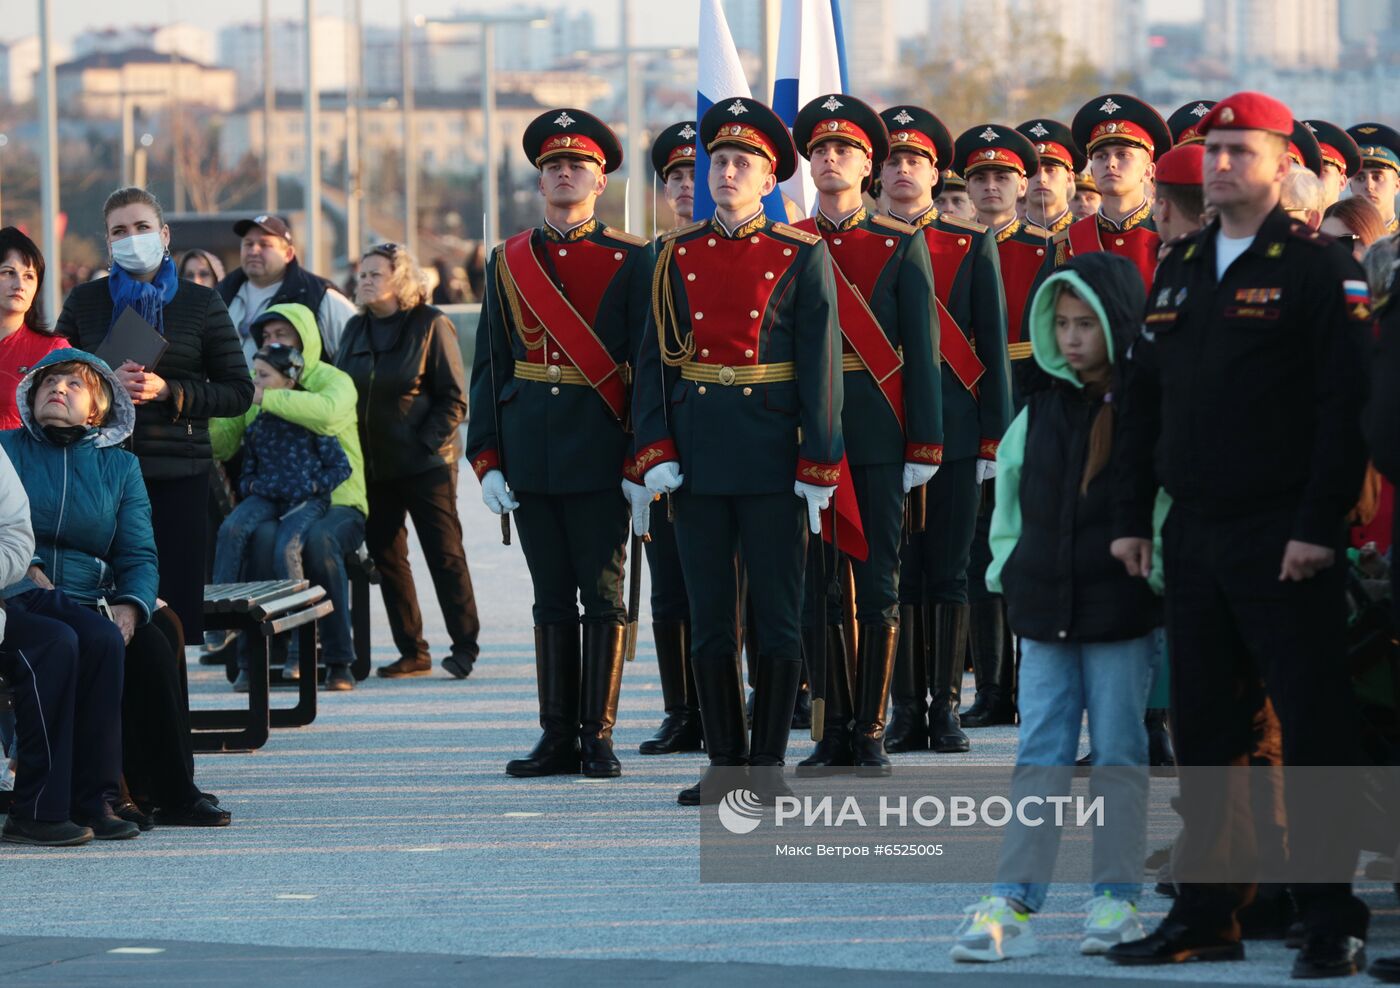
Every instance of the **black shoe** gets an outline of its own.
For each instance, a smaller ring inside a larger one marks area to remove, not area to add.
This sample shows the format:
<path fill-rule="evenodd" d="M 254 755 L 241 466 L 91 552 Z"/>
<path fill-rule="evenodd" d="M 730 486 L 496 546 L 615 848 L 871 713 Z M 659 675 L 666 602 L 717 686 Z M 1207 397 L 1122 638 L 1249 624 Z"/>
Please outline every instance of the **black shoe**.
<path fill-rule="evenodd" d="M 703 734 L 698 712 L 692 713 L 688 709 L 666 714 L 654 736 L 640 744 L 638 750 L 641 755 L 660 755 L 684 752 L 697 752 L 703 750 Z"/>
<path fill-rule="evenodd" d="M 1323 933 L 1315 932 L 1307 935 L 1293 963 L 1291 976 L 1296 979 L 1315 979 L 1352 976 L 1366 969 L 1366 958 L 1363 940 L 1356 937 L 1334 932 Z"/>
<path fill-rule="evenodd" d="M 442 668 L 455 679 L 466 679 L 472 672 L 476 659 L 475 655 L 454 653 L 445 658 L 442 662 Z"/>
<path fill-rule="evenodd" d="M 56 847 L 76 846 L 86 844 L 95 839 L 92 829 L 67 821 L 43 821 L 24 819 L 9 814 L 0 835 L 0 840 L 9 843 L 37 846 Z"/>
<path fill-rule="evenodd" d="M 113 815 L 109 810 L 108 814 L 93 818 L 75 818 L 74 822 L 81 826 L 90 827 L 95 840 L 125 840 L 137 837 L 141 831 L 136 824 Z"/>
<path fill-rule="evenodd" d="M 432 671 L 431 659 L 426 658 L 402 658 L 386 666 L 381 667 L 376 670 L 378 676 L 382 678 L 395 679 L 430 675 Z"/>
<path fill-rule="evenodd" d="M 962 729 L 958 712 L 963 672 L 961 658 L 961 644 L 965 637 L 969 610 L 967 605 L 945 603 L 934 606 L 932 615 L 933 635 L 926 656 L 926 668 L 931 696 L 928 724 L 930 749 L 939 753 L 962 753 L 970 750 L 970 742 Z"/>
<path fill-rule="evenodd" d="M 524 758 L 509 760 L 506 766 L 506 774 L 515 777 L 535 777 L 566 774 L 578 774 L 582 768 L 578 739 L 574 736 L 553 735 L 546 732 L 539 740 L 529 755 Z"/>
<path fill-rule="evenodd" d="M 810 730 L 812 723 L 811 695 L 809 689 L 804 685 L 798 691 L 790 724 L 790 728 L 794 730 Z"/>
<path fill-rule="evenodd" d="M 355 689 L 355 680 L 349 666 L 344 664 L 328 665 L 324 687 L 325 691 L 351 691 Z"/>
<path fill-rule="evenodd" d="M 974 702 L 968 710 L 960 715 L 960 723 L 963 728 L 982 728 L 1014 724 L 1014 658 L 1006 625 L 1003 598 L 995 597 L 976 601 L 968 607 L 970 627 L 969 641 L 976 687 Z"/>
<path fill-rule="evenodd" d="M 885 730 L 884 747 L 886 752 L 893 753 L 929 750 L 926 694 L 928 686 L 924 665 L 925 643 L 924 608 L 920 606 L 900 605 L 900 627 L 890 690 L 891 700 L 891 716 Z"/>
<path fill-rule="evenodd" d="M 1164 920 L 1154 932 L 1142 939 L 1113 945 L 1105 954 L 1109 961 L 1123 965 L 1161 965 L 1197 961 L 1231 961 L 1244 960 L 1245 955 L 1242 943 L 1193 929 L 1177 921 Z"/>
<path fill-rule="evenodd" d="M 581 675 L 578 708 L 578 733 L 581 749 L 581 767 L 584 775 L 591 778 L 611 778 L 621 776 L 621 765 L 613 750 L 612 733 L 615 722 L 624 660 L 626 626 L 618 624 L 586 624 L 583 629 Z"/>
<path fill-rule="evenodd" d="M 232 685 L 232 690 L 237 693 L 246 693 L 250 692 L 250 679 L 246 669 L 240 669 L 235 680 Z"/>
<path fill-rule="evenodd" d="M 581 739 L 580 768 L 583 775 L 590 778 L 614 778 L 622 775 L 621 765 L 615 754 L 610 738 L 590 738 Z"/>
<path fill-rule="evenodd" d="M 701 750 L 703 737 L 692 664 L 690 660 L 690 633 L 688 621 L 653 621 L 653 630 L 665 717 L 653 737 L 641 743 L 638 750 L 642 755 L 658 755 Z"/>
<path fill-rule="evenodd" d="M 724 788 L 711 782 L 707 784 L 713 772 L 724 770 L 732 772 L 742 767 L 734 765 L 717 765 L 711 764 L 696 784 L 680 791 L 677 796 L 677 804 L 684 806 L 700 806 L 706 802 L 704 796 L 707 790 L 711 798 L 710 803 L 718 802 L 725 794 Z"/>
<path fill-rule="evenodd" d="M 113 805 L 113 812 L 117 817 L 136 824 L 141 832 L 147 832 L 154 828 L 155 821 L 152 815 L 143 811 L 133 800 L 126 800 Z"/>
<path fill-rule="evenodd" d="M 860 775 L 881 777 L 891 775 L 891 761 L 885 753 L 884 741 L 886 726 L 885 716 L 894 668 L 899 629 L 893 626 L 872 625 L 859 628 L 857 672 L 853 699 L 854 725 L 852 757 Z"/>
<path fill-rule="evenodd" d="M 824 728 L 823 736 L 809 756 L 798 763 L 796 767 L 796 775 L 804 777 L 815 777 L 832 774 L 843 768 L 849 768 L 855 765 L 852 748 L 852 735 L 848 728 L 829 725 Z"/>
<path fill-rule="evenodd" d="M 1400 983 L 1400 957 L 1393 956 L 1379 958 L 1370 965 L 1368 972 L 1373 978 L 1386 983 Z"/>
<path fill-rule="evenodd" d="M 1128 943 L 1115 943 L 1104 955 L 1115 964 L 1181 964 L 1191 960 L 1245 960 L 1245 945 L 1237 940 L 1229 940 L 1210 933 L 1202 932 L 1170 919 L 1163 919 L 1162 924 L 1144 938 Z"/>
<path fill-rule="evenodd" d="M 231 815 L 228 811 L 217 806 L 200 797 L 184 807 L 167 808 L 163 807 L 157 810 L 155 816 L 156 822 L 162 826 L 183 827 L 227 827 L 231 821 Z"/>

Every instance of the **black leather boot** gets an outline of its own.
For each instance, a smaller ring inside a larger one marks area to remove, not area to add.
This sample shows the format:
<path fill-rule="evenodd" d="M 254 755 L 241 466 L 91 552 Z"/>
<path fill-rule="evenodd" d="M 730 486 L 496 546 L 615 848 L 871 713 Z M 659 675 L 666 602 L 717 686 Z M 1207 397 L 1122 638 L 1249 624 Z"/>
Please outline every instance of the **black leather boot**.
<path fill-rule="evenodd" d="M 579 718 L 580 638 L 577 622 L 565 622 L 535 627 L 537 679 L 542 736 L 528 756 L 507 762 L 506 773 L 517 777 L 531 777 L 560 774 L 577 774 L 580 770 L 580 753 L 578 736 Z"/>
<path fill-rule="evenodd" d="M 967 634 L 968 605 L 945 603 L 932 606 L 932 647 L 926 654 L 931 696 L 929 712 L 929 731 L 930 749 L 940 753 L 961 753 L 970 750 L 970 744 L 960 725 L 958 713 L 963 672 L 961 644 Z"/>
<path fill-rule="evenodd" d="M 1163 708 L 1148 708 L 1144 719 L 1149 745 L 1149 765 L 1153 767 L 1173 767 L 1177 764 L 1168 725 L 1168 710 Z"/>
<path fill-rule="evenodd" d="M 715 770 L 747 765 L 749 752 L 744 690 L 741 674 L 740 657 L 737 653 L 722 660 L 706 662 L 702 659 L 694 665 L 696 691 L 710 765 L 706 777 Z M 681 791 L 676 798 L 680 805 L 700 805 L 705 778 L 696 784 Z M 714 786 L 710 795 L 722 798 L 724 794 Z"/>
<path fill-rule="evenodd" d="M 825 628 L 803 628 L 803 652 L 810 656 L 815 649 L 825 647 L 825 714 L 822 738 L 809 756 L 797 764 L 797 775 L 821 775 L 834 768 L 854 766 L 851 744 L 852 705 L 843 625 L 829 625 Z"/>
<path fill-rule="evenodd" d="M 860 774 L 882 776 L 891 774 L 891 763 L 885 752 L 885 714 L 899 629 L 891 626 L 877 625 L 861 628 L 860 634 L 855 703 L 855 723 L 852 744 L 853 760 Z"/>
<path fill-rule="evenodd" d="M 789 737 L 791 714 L 802 675 L 801 660 L 777 660 L 767 657 L 758 664 L 755 688 L 755 708 L 749 759 L 750 788 L 767 803 L 778 797 L 793 795 L 781 776 Z M 839 626 L 831 626 L 833 630 L 839 630 Z"/>
<path fill-rule="evenodd" d="M 684 621 L 653 621 L 653 628 L 665 713 L 665 717 L 654 736 L 639 746 L 639 754 L 657 755 L 700 750 L 702 734 L 689 653 L 689 624 Z"/>
<path fill-rule="evenodd" d="M 621 776 L 621 766 L 612 748 L 612 731 L 615 721 L 623 667 L 626 624 L 585 624 L 583 631 L 583 654 L 579 733 L 581 752 L 581 768 L 584 775 L 593 779 Z"/>
<path fill-rule="evenodd" d="M 970 638 L 976 688 L 974 704 L 960 716 L 963 728 L 981 728 L 1014 723 L 1014 708 L 1012 704 L 1013 674 L 1013 660 L 1007 637 L 1003 598 L 995 597 L 974 602 L 970 606 L 971 633 Z"/>
<path fill-rule="evenodd" d="M 892 708 L 884 739 L 885 751 L 892 753 L 928 750 L 927 697 L 928 687 L 924 660 L 925 608 L 903 604 L 900 609 L 900 624 L 891 682 Z"/>

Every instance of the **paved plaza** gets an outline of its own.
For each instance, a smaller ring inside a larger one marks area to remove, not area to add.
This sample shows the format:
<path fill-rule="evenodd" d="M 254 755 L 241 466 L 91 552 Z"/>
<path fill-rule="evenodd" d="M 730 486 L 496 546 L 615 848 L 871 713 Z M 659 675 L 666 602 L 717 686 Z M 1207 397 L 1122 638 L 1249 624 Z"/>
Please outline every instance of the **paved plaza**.
<path fill-rule="evenodd" d="M 351 694 L 322 694 L 319 718 L 307 729 L 277 731 L 259 753 L 198 756 L 197 777 L 235 816 L 227 831 L 157 829 L 134 840 L 57 851 L 0 846 L 0 875 L 9 893 L 0 932 L 0 983 L 14 985 L 123 983 L 134 985 L 333 985 L 569 982 L 582 985 L 635 981 L 670 985 L 803 983 L 930 984 L 1026 984 L 1189 982 L 1273 984 L 1286 980 L 1292 955 L 1279 944 L 1247 944 L 1248 962 L 1140 972 L 1077 955 L 1082 890 L 1056 891 L 1035 924 L 1046 948 L 1040 957 L 974 970 L 946 958 L 962 909 L 986 888 L 967 885 L 720 885 L 699 883 L 698 814 L 673 804 L 676 791 L 699 776 L 701 755 L 642 757 L 634 752 L 659 721 L 660 691 L 645 612 L 637 660 L 625 669 L 616 740 L 625 773 L 619 780 L 510 780 L 503 763 L 527 751 L 537 734 L 529 584 L 519 548 L 499 545 L 499 524 L 480 504 L 476 482 L 463 476 L 461 506 L 483 625 L 483 655 L 470 679 L 368 680 Z M 974 730 L 968 756 L 899 756 L 899 764 L 1012 763 L 1015 729 Z M 1373 882 L 1364 891 L 1373 912 L 1372 956 L 1400 953 L 1400 909 L 1388 886 Z M 205 708 L 234 702 L 221 670 L 191 665 L 192 705 Z M 429 636 L 439 660 L 447 645 L 426 573 L 415 559 Z M 375 594 L 375 665 L 394 658 Z M 1149 891 L 1141 905 L 1151 925 L 1170 903 Z M 794 735 L 789 764 L 809 751 L 811 741 Z"/>

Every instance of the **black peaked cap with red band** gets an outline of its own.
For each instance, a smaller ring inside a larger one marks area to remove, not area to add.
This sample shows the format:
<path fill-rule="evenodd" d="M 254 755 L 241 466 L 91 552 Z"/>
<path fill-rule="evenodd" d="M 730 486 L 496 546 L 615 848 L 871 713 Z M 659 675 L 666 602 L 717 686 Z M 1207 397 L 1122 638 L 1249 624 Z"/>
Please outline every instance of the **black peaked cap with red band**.
<path fill-rule="evenodd" d="M 980 124 L 969 129 L 956 139 L 953 164 L 967 180 L 975 172 L 987 167 L 1009 168 L 1027 177 L 1036 173 L 1039 168 L 1039 157 L 1034 146 L 1026 136 L 1014 128 L 993 124 Z"/>
<path fill-rule="evenodd" d="M 836 140 L 862 148 L 872 159 L 874 165 L 877 169 L 888 155 L 890 142 L 886 127 L 879 114 L 863 101 L 845 94 L 824 94 L 809 102 L 800 109 L 794 121 L 792 133 L 799 152 L 804 158 L 810 158 L 813 148 L 826 141 Z"/>
<path fill-rule="evenodd" d="M 600 165 L 604 173 L 612 173 L 623 163 L 623 149 L 615 133 L 597 117 L 577 108 L 561 108 L 548 111 L 535 118 L 525 129 L 522 140 L 522 146 L 527 157 L 536 168 L 541 167 L 550 159 L 561 156 L 570 156 L 588 159 Z"/>
<path fill-rule="evenodd" d="M 1166 121 L 1172 137 L 1173 145 L 1204 142 L 1204 138 L 1198 131 L 1199 124 L 1215 105 L 1217 101 L 1201 99 L 1189 102 L 1180 107 L 1171 114 Z"/>
<path fill-rule="evenodd" d="M 1324 162 L 1332 163 L 1348 178 L 1361 169 L 1361 153 L 1356 141 L 1346 131 L 1336 124 L 1327 121 L 1314 119 L 1302 121 L 1317 139 Z"/>
<path fill-rule="evenodd" d="M 1148 151 L 1154 161 L 1172 146 L 1172 135 L 1165 121 L 1155 109 L 1140 99 L 1126 94 L 1114 93 L 1097 97 L 1082 106 L 1071 123 L 1071 130 L 1076 143 L 1089 158 L 1100 145 L 1116 143 L 1141 147 Z"/>
<path fill-rule="evenodd" d="M 924 108 L 908 104 L 898 104 L 881 111 L 880 116 L 886 127 L 890 141 L 890 153 L 901 150 L 914 151 L 932 157 L 936 173 L 932 194 L 937 197 L 948 183 L 950 172 L 957 182 L 961 179 L 951 170 L 954 147 L 951 133 L 937 116 Z"/>
<path fill-rule="evenodd" d="M 731 145 L 765 157 L 773 164 L 775 176 L 781 183 L 796 171 L 797 155 L 791 134 L 778 115 L 767 105 L 748 97 L 729 97 L 718 101 L 705 112 L 700 121 L 699 134 L 702 145 L 710 152 L 720 146 Z"/>
<path fill-rule="evenodd" d="M 671 125 L 662 130 L 653 141 L 651 152 L 651 160 L 656 173 L 664 180 L 670 168 L 679 165 L 694 165 L 696 152 L 696 139 L 698 134 L 695 121 L 682 121 Z"/>
<path fill-rule="evenodd" d="M 1087 166 L 1087 158 L 1076 143 L 1068 126 L 1059 121 L 1047 118 L 1038 118 L 1021 123 L 1016 129 L 1031 141 L 1041 161 L 1049 160 L 1063 165 L 1077 174 Z"/>
<path fill-rule="evenodd" d="M 1311 130 L 1299 120 L 1293 120 L 1293 129 L 1289 137 L 1288 151 L 1291 159 L 1316 175 L 1321 175 L 1323 160 L 1320 144 Z"/>

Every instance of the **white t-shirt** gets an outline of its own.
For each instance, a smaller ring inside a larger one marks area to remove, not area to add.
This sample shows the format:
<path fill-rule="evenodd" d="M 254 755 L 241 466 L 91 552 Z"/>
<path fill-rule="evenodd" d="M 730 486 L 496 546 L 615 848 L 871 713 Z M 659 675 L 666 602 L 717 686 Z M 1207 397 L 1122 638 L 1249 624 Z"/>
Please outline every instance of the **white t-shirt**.
<path fill-rule="evenodd" d="M 1231 264 L 1248 249 L 1255 239 L 1254 235 L 1244 238 L 1227 238 L 1222 231 L 1218 231 L 1216 242 L 1216 268 L 1217 282 L 1222 281 Z"/>
<path fill-rule="evenodd" d="M 253 320 L 267 308 L 283 284 L 280 280 L 266 287 L 258 287 L 250 279 L 245 281 L 229 304 L 230 317 L 239 332 L 245 354 L 251 365 L 252 354 L 257 350 L 250 337 L 249 327 Z"/>

